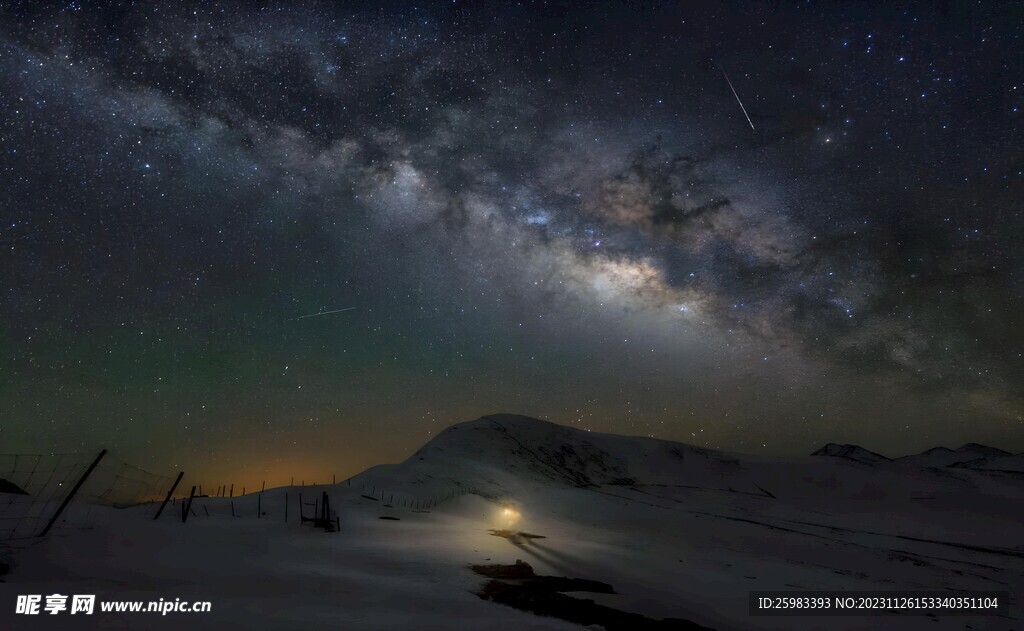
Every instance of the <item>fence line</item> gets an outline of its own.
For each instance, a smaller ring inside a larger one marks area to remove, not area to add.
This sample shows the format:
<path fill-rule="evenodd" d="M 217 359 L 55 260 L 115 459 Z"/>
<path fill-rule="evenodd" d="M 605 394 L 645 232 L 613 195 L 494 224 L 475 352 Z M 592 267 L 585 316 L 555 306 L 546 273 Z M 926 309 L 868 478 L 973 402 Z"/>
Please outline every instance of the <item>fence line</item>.
<path fill-rule="evenodd" d="M 167 519 L 166 514 L 180 514 L 184 519 L 225 517 L 255 519 L 270 519 L 292 523 L 335 524 L 334 528 L 338 528 L 338 512 L 344 510 L 331 488 L 351 489 L 350 500 L 361 498 L 379 503 L 379 507 L 391 510 L 404 510 L 412 512 L 428 512 L 449 501 L 468 495 L 475 495 L 489 499 L 497 499 L 492 495 L 454 481 L 446 491 L 432 493 L 427 497 L 406 492 L 394 492 L 372 485 L 352 484 L 356 476 L 333 484 L 294 485 L 271 490 L 276 492 L 275 502 L 264 499 L 265 488 L 249 494 L 231 497 L 221 491 L 230 485 L 218 485 L 215 494 L 191 496 L 190 492 L 174 497 L 170 502 L 177 510 L 169 510 L 162 518 Z M 329 514 L 322 512 L 323 502 L 325 492 L 330 505 Z M 194 503 L 190 509 L 185 508 L 190 496 Z M 308 515 L 320 515 L 314 519 Z"/>
<path fill-rule="evenodd" d="M 202 493 L 202 485 L 198 485 L 199 493 L 174 494 L 175 476 L 152 473 L 104 451 L 100 458 L 85 453 L 47 454 L 0 454 L 0 541 L 32 538 L 44 534 L 51 522 L 56 529 L 88 525 L 92 507 L 97 505 L 118 508 L 147 505 L 141 513 L 151 518 L 180 514 L 188 495 L 198 500 L 185 516 L 211 515 L 207 504 L 210 497 Z M 418 494 L 407 489 L 396 492 L 370 484 L 362 484 L 357 475 L 335 483 L 337 477 L 332 475 L 332 483 L 311 486 L 324 487 L 345 487 L 386 509 L 428 512 L 447 502 L 466 495 L 495 499 L 492 495 L 453 481 L 447 490 Z M 280 517 L 280 507 L 269 507 L 264 497 L 265 481 L 256 492 L 234 495 L 234 483 L 217 485 L 216 497 L 230 499 L 230 512 L 233 517 Z M 304 512 L 301 492 L 293 493 L 292 511 L 288 507 L 288 489 L 285 493 L 285 521 L 290 511 L 295 523 L 301 523 Z M 178 509 L 158 513 L 166 500 Z M 341 505 L 335 502 L 329 513 L 336 514 Z M 318 503 L 305 502 L 318 511 Z M 323 514 L 320 521 L 329 519 L 329 515 Z M 73 503 L 69 498 L 76 489 Z"/>
<path fill-rule="evenodd" d="M 74 453 L 66 454 L 0 454 L 0 541 L 26 539 L 42 535 L 51 520 L 56 528 L 82 523 L 82 511 L 76 505 L 102 505 L 122 508 L 156 501 L 168 492 L 173 478 L 147 471 L 109 454 L 99 459 L 88 476 L 82 477 L 96 458 L 95 454 Z M 77 486 L 74 501 L 63 513 L 58 513 Z"/>

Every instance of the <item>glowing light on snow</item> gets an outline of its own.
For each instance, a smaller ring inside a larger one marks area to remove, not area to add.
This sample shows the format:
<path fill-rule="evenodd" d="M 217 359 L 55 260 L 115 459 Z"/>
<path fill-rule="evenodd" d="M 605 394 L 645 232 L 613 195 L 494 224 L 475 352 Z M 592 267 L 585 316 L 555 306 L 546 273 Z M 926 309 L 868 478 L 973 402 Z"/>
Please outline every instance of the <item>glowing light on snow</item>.
<path fill-rule="evenodd" d="M 504 525 L 510 527 L 516 524 L 521 519 L 521 513 L 517 510 L 511 507 L 505 506 L 499 512 L 499 521 Z"/>

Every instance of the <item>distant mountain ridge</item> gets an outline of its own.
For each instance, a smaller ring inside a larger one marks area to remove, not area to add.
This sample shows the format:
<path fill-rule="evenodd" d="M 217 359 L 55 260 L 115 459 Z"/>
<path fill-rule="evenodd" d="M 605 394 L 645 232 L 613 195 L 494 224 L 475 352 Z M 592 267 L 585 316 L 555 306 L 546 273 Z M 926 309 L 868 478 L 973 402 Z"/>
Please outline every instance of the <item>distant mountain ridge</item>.
<path fill-rule="evenodd" d="M 772 500 L 818 497 L 824 488 L 832 499 L 908 498 L 927 494 L 933 483 L 971 488 L 973 483 L 962 477 L 953 482 L 929 467 L 920 467 L 921 476 L 904 476 L 900 465 L 885 457 L 855 445 L 829 444 L 816 452 L 817 457 L 775 457 L 732 453 L 648 437 L 605 434 L 512 414 L 493 414 L 445 428 L 402 463 L 377 465 L 353 477 L 349 484 L 361 486 L 373 495 L 385 488 L 389 497 L 451 497 L 465 492 L 492 499 L 528 497 L 537 489 L 584 488 L 613 495 L 622 492 L 613 487 L 646 488 L 668 487 L 693 489 L 697 492 L 730 493 L 761 496 Z"/>
<path fill-rule="evenodd" d="M 997 448 L 972 442 L 955 449 L 940 446 L 928 449 L 918 454 L 913 454 L 891 459 L 856 445 L 829 443 L 811 454 L 813 456 L 824 456 L 842 458 L 866 464 L 875 464 L 883 462 L 893 462 L 925 468 L 934 468 L 953 467 L 987 471 L 1024 472 L 1024 452 L 1016 454 Z"/>
<path fill-rule="evenodd" d="M 829 443 L 811 454 L 813 456 L 827 456 L 843 458 L 865 463 L 887 462 L 892 461 L 886 457 L 856 445 L 846 444 Z"/>
<path fill-rule="evenodd" d="M 504 412 L 448 426 L 401 463 L 376 465 L 344 482 L 364 489 L 366 494 L 388 498 L 447 498 L 468 494 L 499 501 L 530 497 L 543 488 L 545 493 L 580 487 L 609 495 L 642 492 L 659 493 L 658 488 L 690 489 L 695 493 L 718 493 L 759 496 L 772 501 L 797 501 L 820 497 L 824 489 L 831 501 L 874 499 L 905 500 L 929 495 L 937 487 L 965 492 L 977 488 L 978 473 L 994 478 L 1019 478 L 1015 463 L 989 462 L 982 468 L 941 469 L 896 461 L 856 445 L 830 443 L 811 456 L 781 457 L 734 453 L 647 437 L 601 433 Z M 980 456 L 990 450 L 973 450 L 968 456 Z"/>

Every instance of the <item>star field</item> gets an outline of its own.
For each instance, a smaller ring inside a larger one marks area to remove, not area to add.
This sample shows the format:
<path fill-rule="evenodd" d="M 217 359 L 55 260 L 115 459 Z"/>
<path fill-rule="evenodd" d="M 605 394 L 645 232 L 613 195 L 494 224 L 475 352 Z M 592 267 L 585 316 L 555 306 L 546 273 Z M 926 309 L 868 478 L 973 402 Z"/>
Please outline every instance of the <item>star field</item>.
<path fill-rule="evenodd" d="M 405 456 L 446 425 L 503 409 L 592 430 L 644 435 L 748 452 L 804 454 L 826 442 L 853 442 L 889 455 L 972 441 L 1024 450 L 1024 310 L 1021 10 L 1012 4 L 917 5 L 562 3 L 290 3 L 265 6 L 214 2 L 122 5 L 6 3 L 0 24 L 0 442 L 3 451 L 91 450 L 102 445 L 139 464 L 257 480 L 340 475 Z M 722 73 L 724 69 L 751 118 L 752 130 Z"/>

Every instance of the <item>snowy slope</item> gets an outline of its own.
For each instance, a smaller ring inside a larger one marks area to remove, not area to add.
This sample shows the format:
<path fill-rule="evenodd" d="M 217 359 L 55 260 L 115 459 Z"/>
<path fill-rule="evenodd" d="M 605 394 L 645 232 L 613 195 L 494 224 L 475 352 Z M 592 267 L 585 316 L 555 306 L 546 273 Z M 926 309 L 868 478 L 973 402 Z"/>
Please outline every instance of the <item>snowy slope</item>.
<path fill-rule="evenodd" d="M 1019 537 L 1024 486 L 1020 479 L 956 467 L 930 468 L 839 457 L 767 458 L 724 453 L 655 439 L 596 434 L 515 415 L 494 415 L 449 427 L 403 463 L 378 466 L 337 485 L 281 488 L 242 497 L 197 499 L 187 525 L 180 522 L 180 503 L 155 522 L 152 507 L 124 510 L 79 506 L 75 523 L 90 523 L 87 529 L 70 529 L 14 552 L 6 583 L 0 583 L 0 629 L 293 629 L 314 626 L 350 629 L 568 629 L 580 627 L 484 601 L 473 595 L 483 581 L 468 570 L 469 564 L 529 562 L 539 574 L 580 578 L 612 584 L 615 594 L 578 594 L 602 605 L 655 618 L 678 618 L 716 629 L 929 629 L 1024 629 L 1019 604 L 1008 617 L 828 618 L 752 617 L 747 614 L 747 593 L 752 590 L 997 589 L 1024 594 L 1024 545 Z M 204 598 L 215 603 L 212 614 L 186 617 L 97 617 L 83 621 L 13 618 L 15 593 L 96 593 L 115 599 Z M 307 515 L 324 491 L 339 516 L 341 532 L 328 533 L 297 523 L 299 493 Z M 545 538 L 514 540 L 490 535 L 492 528 L 525 531 Z"/>
<path fill-rule="evenodd" d="M 739 470 L 739 463 L 734 456 L 683 444 L 642 437 L 630 437 L 593 433 L 517 415 L 496 414 L 448 427 L 402 464 L 377 466 L 356 477 L 360 483 L 415 493 L 453 487 L 474 490 L 485 496 L 495 498 L 538 484 L 576 487 L 634 484 L 681 484 L 719 486 L 726 477 L 734 476 Z"/>
<path fill-rule="evenodd" d="M 955 464 L 953 466 L 989 471 L 1000 472 L 1024 473 L 1024 453 L 1011 455 L 1003 452 L 1003 455 L 992 455 L 966 461 Z"/>
<path fill-rule="evenodd" d="M 1010 456 L 1009 452 L 975 443 L 969 443 L 955 450 L 942 447 L 938 447 L 924 451 L 920 454 L 906 456 L 899 458 L 898 462 L 924 467 L 973 466 L 969 463 L 980 464 L 987 460 Z"/>
<path fill-rule="evenodd" d="M 982 480 L 968 472 L 909 471 L 890 460 L 859 447 L 836 445 L 816 451 L 837 457 L 772 458 L 735 454 L 657 439 L 590 432 L 517 415 L 497 414 L 450 426 L 401 464 L 375 466 L 352 479 L 358 485 L 410 497 L 443 496 L 455 489 L 493 499 L 509 499 L 541 487 L 649 486 L 658 485 L 798 500 L 803 498 L 826 502 L 869 499 L 905 500 L 931 494 L 937 488 L 960 493 L 985 493 L 1000 482 Z"/>

